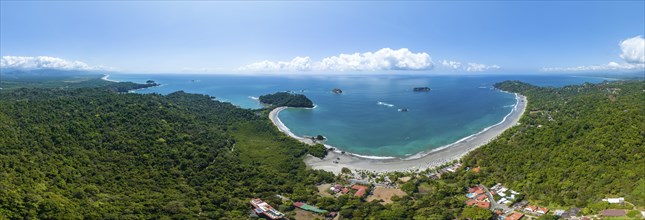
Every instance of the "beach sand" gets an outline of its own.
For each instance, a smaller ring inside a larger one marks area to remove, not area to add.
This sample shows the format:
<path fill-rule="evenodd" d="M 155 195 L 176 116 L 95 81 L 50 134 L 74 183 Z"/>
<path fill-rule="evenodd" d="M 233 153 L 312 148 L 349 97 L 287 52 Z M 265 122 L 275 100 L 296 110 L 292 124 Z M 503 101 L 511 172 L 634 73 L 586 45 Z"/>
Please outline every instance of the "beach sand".
<path fill-rule="evenodd" d="M 112 80 L 108 78 L 110 76 L 108 75 L 104 75 L 101 79 L 106 81 L 113 82 L 120 82 L 118 81 Z"/>
<path fill-rule="evenodd" d="M 515 93 L 517 98 L 517 102 L 512 112 L 507 115 L 505 120 L 478 133 L 462 139 L 452 144 L 440 148 L 431 152 L 406 158 L 376 159 L 362 157 L 354 155 L 350 153 L 343 153 L 336 151 L 330 151 L 326 157 L 322 159 L 307 155 L 304 161 L 309 168 L 316 169 L 320 169 L 332 172 L 338 174 L 344 166 L 352 170 L 365 170 L 378 173 L 398 171 L 409 171 L 424 170 L 428 168 L 433 168 L 452 161 L 459 159 L 464 156 L 469 152 L 489 142 L 501 134 L 509 128 L 517 124 L 526 109 L 527 101 L 526 97 Z M 271 111 L 269 115 L 272 122 L 277 126 L 279 130 L 293 138 L 307 144 L 313 144 L 311 139 L 300 137 L 294 134 L 279 120 L 278 115 L 280 111 L 286 109 L 286 107 L 280 107 Z"/>

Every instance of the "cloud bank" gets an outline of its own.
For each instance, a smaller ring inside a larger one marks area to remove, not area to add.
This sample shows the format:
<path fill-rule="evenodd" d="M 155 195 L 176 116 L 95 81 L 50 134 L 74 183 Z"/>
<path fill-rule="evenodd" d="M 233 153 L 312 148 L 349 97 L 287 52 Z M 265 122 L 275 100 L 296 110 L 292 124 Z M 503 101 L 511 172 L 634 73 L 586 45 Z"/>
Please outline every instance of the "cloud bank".
<path fill-rule="evenodd" d="M 488 65 L 476 63 L 470 63 L 462 64 L 461 62 L 457 61 L 452 61 L 444 60 L 441 62 L 442 66 L 452 69 L 456 71 L 476 72 L 480 72 L 492 70 L 500 69 L 501 67 L 497 65 Z"/>
<path fill-rule="evenodd" d="M 101 70 L 105 70 L 110 69 L 103 66 L 91 66 L 83 62 L 79 61 L 69 61 L 61 58 L 45 56 L 27 57 L 29 56 L 3 56 L 0 60 L 0 68 L 11 68 L 27 70 L 42 69 L 74 70 L 85 70 L 90 71 Z"/>
<path fill-rule="evenodd" d="M 411 70 L 429 70 L 433 68 L 433 63 L 429 54 L 425 53 L 414 53 L 406 48 L 395 50 L 388 48 L 384 48 L 375 52 L 371 52 L 348 54 L 341 54 L 337 56 L 326 57 L 319 61 L 312 61 L 310 57 L 296 57 L 290 61 L 269 61 L 267 60 L 251 64 L 240 68 L 242 71 L 265 72 L 290 71 L 290 72 L 303 71 L 364 71 Z"/>
<path fill-rule="evenodd" d="M 645 39 L 641 35 L 621 41 L 619 45 L 622 51 L 620 55 L 624 62 L 623 63 L 611 62 L 601 65 L 580 66 L 574 67 L 547 67 L 542 69 L 542 71 L 551 72 L 587 72 L 610 71 L 634 71 L 645 70 Z"/>

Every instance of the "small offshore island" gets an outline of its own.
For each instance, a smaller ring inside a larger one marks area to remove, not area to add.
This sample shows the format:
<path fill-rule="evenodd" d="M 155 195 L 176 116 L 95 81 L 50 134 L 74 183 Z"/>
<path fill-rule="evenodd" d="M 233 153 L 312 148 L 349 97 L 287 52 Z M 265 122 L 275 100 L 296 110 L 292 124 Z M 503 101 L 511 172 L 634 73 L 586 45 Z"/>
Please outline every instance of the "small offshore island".
<path fill-rule="evenodd" d="M 417 92 L 428 92 L 432 90 L 428 87 L 416 87 L 412 89 L 414 90 L 412 91 Z"/>

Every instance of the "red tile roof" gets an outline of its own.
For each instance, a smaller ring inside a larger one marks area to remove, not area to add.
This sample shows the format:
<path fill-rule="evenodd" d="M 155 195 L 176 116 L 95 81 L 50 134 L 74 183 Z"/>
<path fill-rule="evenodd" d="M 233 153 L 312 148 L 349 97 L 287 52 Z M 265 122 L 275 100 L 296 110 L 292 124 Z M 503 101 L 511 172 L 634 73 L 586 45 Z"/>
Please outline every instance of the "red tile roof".
<path fill-rule="evenodd" d="M 342 188 L 341 192 L 344 194 L 345 194 L 349 193 L 349 189 L 347 188 Z"/>
<path fill-rule="evenodd" d="M 477 191 L 483 190 L 482 187 L 478 186 L 474 187 L 468 189 L 469 193 L 473 193 Z"/>
<path fill-rule="evenodd" d="M 472 169 L 474 171 L 472 172 L 479 173 L 480 171 L 480 167 L 476 167 Z"/>
<path fill-rule="evenodd" d="M 481 201 L 488 199 L 488 196 L 486 194 L 482 194 L 478 196 L 477 195 L 476 200 Z"/>
<path fill-rule="evenodd" d="M 506 217 L 505 220 L 517 220 L 521 219 L 524 215 L 524 214 L 516 212 L 514 212 L 514 213 Z"/>
<path fill-rule="evenodd" d="M 470 199 L 466 201 L 466 205 L 469 206 L 471 206 L 477 203 L 477 201 L 473 199 Z"/>
<path fill-rule="evenodd" d="M 490 202 L 477 202 L 476 206 L 481 207 L 479 208 L 489 209 L 490 207 Z"/>
<path fill-rule="evenodd" d="M 475 193 L 477 194 L 481 194 L 485 193 L 485 190 L 482 188 L 480 188 L 476 190 Z"/>
<path fill-rule="evenodd" d="M 358 197 L 359 197 L 363 196 L 366 192 L 367 188 L 366 186 L 354 185 L 350 188 L 357 190 L 357 191 L 354 195 Z"/>
<path fill-rule="evenodd" d="M 537 210 L 537 206 L 534 206 L 530 205 L 532 206 L 527 206 L 526 205 L 525 210 L 528 209 L 532 211 L 533 212 L 535 212 Z"/>
<path fill-rule="evenodd" d="M 538 207 L 538 211 L 541 211 L 545 214 L 549 212 L 549 209 L 545 207 Z"/>

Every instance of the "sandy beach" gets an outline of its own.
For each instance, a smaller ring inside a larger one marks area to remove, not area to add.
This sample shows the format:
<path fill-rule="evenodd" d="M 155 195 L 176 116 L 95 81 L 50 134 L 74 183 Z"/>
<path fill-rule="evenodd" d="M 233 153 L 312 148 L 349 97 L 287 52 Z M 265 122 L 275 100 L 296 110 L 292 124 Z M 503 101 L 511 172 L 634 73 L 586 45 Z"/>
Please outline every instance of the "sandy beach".
<path fill-rule="evenodd" d="M 383 172 L 424 170 L 428 168 L 433 168 L 448 162 L 459 159 L 464 156 L 469 152 L 489 142 L 509 128 L 517 124 L 526 109 L 527 101 L 526 97 L 515 93 L 517 102 L 512 111 L 505 117 L 504 121 L 483 130 L 476 134 L 469 136 L 449 145 L 441 147 L 430 152 L 422 153 L 406 158 L 376 159 L 362 157 L 347 153 L 343 154 L 338 151 L 331 151 L 323 160 L 309 155 L 305 159 L 305 163 L 313 169 L 320 169 L 332 172 L 338 174 L 344 166 L 352 170 L 366 170 L 379 173 Z M 277 126 L 279 130 L 293 138 L 307 144 L 312 144 L 311 139 L 296 136 L 279 120 L 278 115 L 280 111 L 286 109 L 286 107 L 282 107 L 274 109 L 270 112 L 269 116 L 272 122 Z M 329 148 L 334 146 L 325 145 Z"/>
<path fill-rule="evenodd" d="M 118 81 L 112 80 L 108 78 L 110 76 L 108 75 L 104 75 L 101 79 L 106 81 L 113 82 L 120 82 Z"/>

